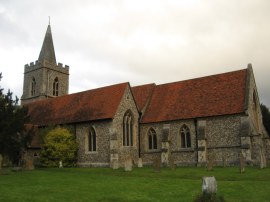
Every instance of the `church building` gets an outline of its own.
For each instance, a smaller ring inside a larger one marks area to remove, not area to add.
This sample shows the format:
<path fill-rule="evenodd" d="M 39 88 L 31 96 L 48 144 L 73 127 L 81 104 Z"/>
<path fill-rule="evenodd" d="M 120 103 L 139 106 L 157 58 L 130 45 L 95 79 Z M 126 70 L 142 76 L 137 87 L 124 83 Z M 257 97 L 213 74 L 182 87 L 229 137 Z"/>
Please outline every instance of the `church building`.
<path fill-rule="evenodd" d="M 227 165 L 237 165 L 242 155 L 246 163 L 250 165 L 266 166 L 270 156 L 270 150 L 269 137 L 263 125 L 259 99 L 254 76 L 251 64 L 246 68 L 236 71 L 187 80 L 159 85 L 152 83 L 133 87 L 127 82 L 71 94 L 68 93 L 69 85 L 69 66 L 57 63 L 54 48 L 50 24 L 48 26 L 38 61 L 25 65 L 24 76 L 23 94 L 21 98 L 21 104 L 27 106 L 31 124 L 35 125 L 40 129 L 56 125 L 69 127 L 76 138 L 79 146 L 77 161 L 78 166 L 113 167 L 111 168 L 123 167 L 126 160 L 131 159 L 136 164 L 150 165 L 158 158 L 164 166 L 169 165 L 172 161 L 178 166 L 204 166 L 211 158 L 216 165 L 222 165 L 225 160 Z M 28 151 L 37 154 L 41 147 L 38 137 L 35 137 Z"/>

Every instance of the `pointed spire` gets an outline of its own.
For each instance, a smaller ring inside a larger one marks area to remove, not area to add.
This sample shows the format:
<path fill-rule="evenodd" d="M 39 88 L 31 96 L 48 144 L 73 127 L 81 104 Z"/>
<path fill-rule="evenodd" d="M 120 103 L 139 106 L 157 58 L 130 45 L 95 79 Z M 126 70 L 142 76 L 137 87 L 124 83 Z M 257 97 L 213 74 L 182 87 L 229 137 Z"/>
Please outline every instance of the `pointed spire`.
<path fill-rule="evenodd" d="M 50 24 L 49 24 L 47 28 L 47 29 L 43 43 L 38 60 L 41 62 L 45 60 L 51 63 L 56 64 L 56 60 L 54 48 L 52 36 Z"/>

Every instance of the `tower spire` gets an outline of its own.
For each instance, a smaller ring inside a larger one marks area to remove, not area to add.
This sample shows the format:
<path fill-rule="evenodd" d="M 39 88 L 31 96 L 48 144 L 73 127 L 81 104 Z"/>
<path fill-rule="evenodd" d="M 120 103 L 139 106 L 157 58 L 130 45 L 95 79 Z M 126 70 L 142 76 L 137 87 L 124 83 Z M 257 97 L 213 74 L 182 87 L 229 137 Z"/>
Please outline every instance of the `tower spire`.
<path fill-rule="evenodd" d="M 45 60 L 53 64 L 56 64 L 56 58 L 54 48 L 52 36 L 50 22 L 50 16 L 49 19 L 49 25 L 48 25 L 46 33 L 44 39 L 43 43 L 39 56 L 38 60 L 41 62 Z"/>

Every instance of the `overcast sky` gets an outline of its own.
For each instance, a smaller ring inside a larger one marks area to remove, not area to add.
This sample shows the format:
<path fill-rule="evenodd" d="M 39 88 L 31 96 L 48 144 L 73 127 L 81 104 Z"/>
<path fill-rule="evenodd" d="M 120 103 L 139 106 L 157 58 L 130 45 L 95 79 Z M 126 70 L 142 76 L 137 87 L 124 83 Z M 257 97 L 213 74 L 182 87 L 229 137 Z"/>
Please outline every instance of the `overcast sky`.
<path fill-rule="evenodd" d="M 48 24 L 48 16 L 51 16 L 51 25 L 57 61 L 70 66 L 70 93 L 128 81 L 134 86 L 149 83 L 159 84 L 189 79 L 241 69 L 246 68 L 248 63 L 252 63 L 261 102 L 270 107 L 270 97 L 269 93 L 270 81 L 269 75 L 270 71 L 270 0 L 135 0 L 0 0 L 0 71 L 4 76 L 1 82 L 1 88 L 9 88 L 20 98 L 22 94 L 24 65 L 38 59 L 39 54 Z"/>

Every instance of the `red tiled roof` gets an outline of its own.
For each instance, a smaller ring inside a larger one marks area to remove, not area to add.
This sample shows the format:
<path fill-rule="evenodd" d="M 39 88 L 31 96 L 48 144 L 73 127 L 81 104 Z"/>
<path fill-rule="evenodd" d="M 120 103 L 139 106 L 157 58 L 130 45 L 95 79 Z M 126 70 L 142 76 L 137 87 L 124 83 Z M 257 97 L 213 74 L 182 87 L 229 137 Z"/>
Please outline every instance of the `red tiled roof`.
<path fill-rule="evenodd" d="M 247 69 L 242 70 L 216 75 L 183 81 L 161 85 L 156 86 L 153 92 L 153 94 L 148 106 L 142 119 L 142 123 L 159 122 L 164 121 L 184 119 L 203 117 L 214 116 L 229 114 L 235 114 L 244 112 L 245 91 L 246 81 Z"/>
<path fill-rule="evenodd" d="M 122 83 L 124 84 L 119 84 L 96 89 L 68 95 L 50 99 L 34 102 L 27 105 L 29 109 L 30 121 L 31 124 L 42 126 L 59 124 L 63 124 L 95 120 L 108 119 L 113 118 L 126 88 L 128 87 L 129 83 Z"/>
<path fill-rule="evenodd" d="M 155 86 L 155 85 L 153 82 L 152 84 L 148 84 L 139 86 L 132 87 L 131 89 L 136 103 L 139 111 L 141 112 L 143 108 L 144 108 L 147 103 L 148 99 L 150 98 L 152 93 Z"/>

